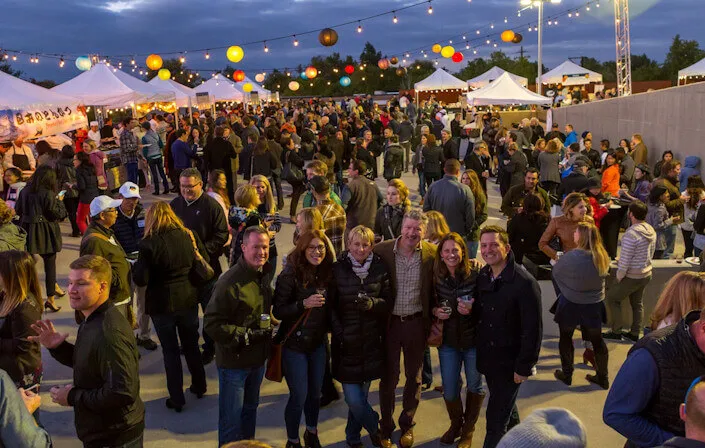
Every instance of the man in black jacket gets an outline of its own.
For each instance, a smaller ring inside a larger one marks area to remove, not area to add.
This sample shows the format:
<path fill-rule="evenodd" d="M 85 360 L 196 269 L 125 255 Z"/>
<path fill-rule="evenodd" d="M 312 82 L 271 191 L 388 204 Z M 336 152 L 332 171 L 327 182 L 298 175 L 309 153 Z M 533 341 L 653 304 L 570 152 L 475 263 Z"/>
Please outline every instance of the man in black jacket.
<path fill-rule="evenodd" d="M 85 447 L 142 447 L 145 411 L 139 395 L 140 386 L 137 348 L 130 324 L 108 299 L 111 281 L 111 267 L 108 261 L 99 256 L 87 255 L 76 259 L 70 266 L 68 291 L 72 308 L 84 315 L 74 346 L 66 341 L 68 334 L 59 334 L 50 320 L 37 321 L 32 327 L 38 336 L 29 336 L 30 340 L 41 343 L 57 361 L 73 369 L 73 385 L 54 386 L 50 392 L 53 401 L 62 406 L 74 407 L 76 432 Z"/>
<path fill-rule="evenodd" d="M 272 178 L 277 196 L 277 209 L 281 211 L 284 207 L 284 197 L 281 183 L 282 163 L 282 153 L 283 149 L 279 142 L 281 134 L 276 127 L 270 127 L 265 130 L 269 148 L 276 161 L 276 168 L 271 170 Z"/>
<path fill-rule="evenodd" d="M 478 296 L 474 305 L 478 308 L 477 353 L 477 370 L 485 375 L 490 395 L 486 414 L 487 428 L 484 448 L 495 448 L 508 429 L 508 425 L 513 426 L 519 422 L 516 400 L 521 383 L 527 380 L 538 360 L 542 337 L 541 291 L 537 282 L 525 269 L 515 263 L 506 231 L 498 226 L 486 226 L 481 230 L 480 245 L 482 257 L 487 264 L 480 272 L 477 284 Z"/>
<path fill-rule="evenodd" d="M 459 159 L 459 149 L 458 144 L 452 137 L 451 131 L 444 128 L 441 132 L 441 136 L 443 151 L 444 160 L 455 159 Z"/>
<path fill-rule="evenodd" d="M 219 126 L 215 128 L 214 137 L 204 148 L 204 159 L 206 171 L 209 173 L 213 170 L 218 169 L 223 170 L 226 177 L 226 184 L 229 200 L 234 203 L 234 193 L 235 189 L 234 180 L 232 174 L 232 160 L 238 157 L 235 149 L 229 140 L 225 136 L 226 132 L 224 126 Z"/>
<path fill-rule="evenodd" d="M 572 172 L 565 177 L 562 178 L 561 183 L 558 189 L 558 198 L 561 200 L 570 193 L 583 191 L 588 185 L 588 180 L 589 164 L 584 160 L 579 158 L 573 163 Z"/>
<path fill-rule="evenodd" d="M 199 301 L 203 310 L 206 309 L 214 283 L 222 271 L 219 258 L 223 252 L 223 247 L 228 239 L 228 230 L 226 218 L 221 206 L 217 201 L 208 195 L 203 193 L 203 182 L 199 171 L 193 167 L 182 171 L 179 180 L 181 194 L 170 203 L 171 207 L 187 228 L 196 233 L 207 250 L 209 263 L 215 272 L 214 280 L 204 285 L 199 288 Z M 205 365 L 213 360 L 215 353 L 213 341 L 204 330 L 203 334 L 204 342 L 202 357 Z"/>

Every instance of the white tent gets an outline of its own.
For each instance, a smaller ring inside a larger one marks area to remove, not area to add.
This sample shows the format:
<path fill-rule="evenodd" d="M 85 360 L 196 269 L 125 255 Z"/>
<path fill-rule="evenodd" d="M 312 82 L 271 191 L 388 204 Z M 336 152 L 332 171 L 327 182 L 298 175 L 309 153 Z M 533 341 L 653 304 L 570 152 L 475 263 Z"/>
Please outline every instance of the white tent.
<path fill-rule="evenodd" d="M 603 78 L 601 74 L 595 72 L 584 68 L 578 65 L 569 60 L 567 60 L 555 68 L 544 74 L 541 78 L 543 84 L 557 84 L 561 83 L 565 86 L 582 85 L 597 82 L 602 82 Z"/>
<path fill-rule="evenodd" d="M 227 79 L 218 77 L 218 79 L 212 78 L 193 89 L 197 93 L 207 92 L 215 101 L 237 101 L 241 102 L 245 99 L 245 94 L 234 86 L 235 85 Z"/>
<path fill-rule="evenodd" d="M 520 84 L 525 87 L 528 85 L 528 79 L 508 72 L 496 66 L 495 66 L 486 72 L 478 76 L 467 81 L 468 86 L 473 89 L 478 89 L 486 86 L 493 81 L 497 79 L 505 73 L 509 73 L 512 78 Z"/>
<path fill-rule="evenodd" d="M 85 105 L 104 106 L 111 108 L 128 107 L 141 103 L 174 101 L 175 97 L 173 93 L 155 86 L 101 63 L 97 63 L 89 70 L 66 82 L 51 89 L 55 92 L 79 98 Z"/>
<path fill-rule="evenodd" d="M 701 77 L 705 76 L 705 58 L 688 67 L 678 71 L 678 80 L 680 85 L 681 80 L 684 80 L 690 77 Z"/>
<path fill-rule="evenodd" d="M 551 104 L 552 100 L 550 98 L 539 95 L 523 87 L 512 77 L 510 73 L 505 73 L 485 87 L 466 94 L 469 105 L 475 106 L 480 105 L 506 105 L 517 104 L 521 105 L 532 104 Z"/>
<path fill-rule="evenodd" d="M 243 84 L 248 82 L 252 84 L 253 88 L 252 92 L 257 92 L 259 97 L 259 99 L 267 101 L 269 101 L 271 95 L 271 91 L 267 90 L 257 83 L 253 81 L 248 77 L 246 76 L 243 82 Z"/>
<path fill-rule="evenodd" d="M 455 77 L 439 67 L 432 75 L 414 84 L 414 88 L 416 92 L 422 91 L 439 90 L 467 90 L 468 86 L 466 82 Z"/>
<path fill-rule="evenodd" d="M 55 106 L 72 104 L 76 104 L 80 102 L 78 99 L 58 93 L 15 77 L 4 72 L 0 72 L 0 109 L 24 109 L 39 106 Z"/>
<path fill-rule="evenodd" d="M 192 88 L 183 85 L 171 79 L 163 80 L 156 76 L 148 82 L 148 83 L 162 90 L 171 91 L 175 96 L 175 101 L 178 107 L 189 107 L 189 103 L 196 104 L 196 95 Z"/>

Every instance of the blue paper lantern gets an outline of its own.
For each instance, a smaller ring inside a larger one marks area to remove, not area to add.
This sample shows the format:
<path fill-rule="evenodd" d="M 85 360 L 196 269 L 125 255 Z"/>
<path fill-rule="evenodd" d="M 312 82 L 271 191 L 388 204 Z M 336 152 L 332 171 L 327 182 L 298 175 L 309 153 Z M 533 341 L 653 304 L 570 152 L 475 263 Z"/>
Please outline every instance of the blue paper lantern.
<path fill-rule="evenodd" d="M 92 65 L 91 59 L 87 56 L 81 56 L 76 59 L 75 64 L 78 69 L 82 71 L 86 71 L 91 69 Z"/>
<path fill-rule="evenodd" d="M 306 71 L 303 71 L 300 73 L 300 77 L 305 80 L 309 78 L 307 76 L 305 72 Z"/>
<path fill-rule="evenodd" d="M 350 86 L 351 82 L 351 81 L 350 77 L 346 76 L 344 76 L 340 78 L 339 82 L 341 86 L 346 87 Z"/>

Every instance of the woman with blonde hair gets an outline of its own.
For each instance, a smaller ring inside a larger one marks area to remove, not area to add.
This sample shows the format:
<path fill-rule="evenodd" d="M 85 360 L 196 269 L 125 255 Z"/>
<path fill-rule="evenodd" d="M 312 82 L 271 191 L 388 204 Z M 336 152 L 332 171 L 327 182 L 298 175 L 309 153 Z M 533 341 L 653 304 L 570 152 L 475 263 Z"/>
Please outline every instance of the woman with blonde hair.
<path fill-rule="evenodd" d="M 545 150 L 540 152 L 537 159 L 537 164 L 540 174 L 539 180 L 542 188 L 550 194 L 555 194 L 561 182 L 561 177 L 559 167 L 561 159 L 559 141 L 557 143 L 556 139 L 551 139 L 546 145 Z"/>
<path fill-rule="evenodd" d="M 554 371 L 555 377 L 567 385 L 572 385 L 574 358 L 573 333 L 577 327 L 581 326 L 581 332 L 592 344 L 595 356 L 596 375 L 586 375 L 587 380 L 605 389 L 609 389 L 608 370 L 608 350 L 602 336 L 601 330 L 605 315 L 604 299 L 605 295 L 605 279 L 609 272 L 610 259 L 603 245 L 599 230 L 592 223 L 580 222 L 576 227 L 573 237 L 575 248 L 559 258 L 553 268 L 553 277 L 560 291 L 554 321 L 559 325 L 559 349 L 562 369 Z"/>
<path fill-rule="evenodd" d="M 386 195 L 387 203 L 378 209 L 375 221 L 375 235 L 381 236 L 381 240 L 390 240 L 395 239 L 401 235 L 401 227 L 404 214 L 410 209 L 411 205 L 409 198 L 409 189 L 401 179 L 392 179 L 388 185 Z"/>
<path fill-rule="evenodd" d="M 675 324 L 686 315 L 689 311 L 699 309 L 705 308 L 705 272 L 681 271 L 669 280 L 659 298 L 651 316 L 650 329 L 657 330 Z"/>
<path fill-rule="evenodd" d="M 477 253 L 479 246 L 480 226 L 485 223 L 488 217 L 488 207 L 486 194 L 482 187 L 479 177 L 475 171 L 471 170 L 466 170 L 461 177 L 461 183 L 469 186 L 473 194 L 475 201 L 475 219 L 471 233 L 467 240 L 468 248 L 468 255 L 470 259 L 476 258 Z"/>
<path fill-rule="evenodd" d="M 185 403 L 183 388 L 183 375 L 179 340 L 192 380 L 189 391 L 200 398 L 206 393 L 206 378 L 198 344 L 199 335 L 198 302 L 197 288 L 192 282 L 194 266 L 198 263 L 204 263 L 207 253 L 197 236 L 184 226 L 182 222 L 175 214 L 167 202 L 157 201 L 146 212 L 144 237 L 139 246 L 139 257 L 132 269 L 135 285 L 146 286 L 145 304 L 146 312 L 151 318 L 162 348 L 169 397 L 166 401 L 166 407 L 180 413 Z"/>
<path fill-rule="evenodd" d="M 25 230 L 12 223 L 15 213 L 14 209 L 8 206 L 6 202 L 0 199 L 0 252 L 11 250 L 25 251 L 26 239 L 27 235 Z"/>
<path fill-rule="evenodd" d="M 438 244 L 441 239 L 450 232 L 450 230 L 445 218 L 439 211 L 429 211 L 424 213 L 428 218 L 428 223 L 424 237 L 425 240 L 434 244 Z"/>
<path fill-rule="evenodd" d="M 231 228 L 232 241 L 230 254 L 229 265 L 232 266 L 236 263 L 242 254 L 242 248 L 241 248 L 244 232 L 248 227 L 255 226 L 265 226 L 258 211 L 261 202 L 256 188 L 249 184 L 243 184 L 238 187 L 234 196 L 236 204 L 230 208 L 228 216 L 228 222 Z"/>
<path fill-rule="evenodd" d="M 257 174 L 251 177 L 250 184 L 256 189 L 260 202 L 260 204 L 257 209 L 264 226 L 269 231 L 270 239 L 269 262 L 273 268 L 270 272 L 269 281 L 273 280 L 277 265 L 278 254 L 276 244 L 276 235 L 281 229 L 281 220 L 274 197 L 270 181 L 265 176 Z"/>
<path fill-rule="evenodd" d="M 593 223 L 593 219 L 589 215 L 590 208 L 588 198 L 582 193 L 575 192 L 568 195 L 564 200 L 562 206 L 563 215 L 558 217 L 552 218 L 546 230 L 539 241 L 539 249 L 553 260 L 557 262 L 559 252 L 565 253 L 577 247 L 573 237 L 575 230 L 580 222 L 586 222 Z"/>

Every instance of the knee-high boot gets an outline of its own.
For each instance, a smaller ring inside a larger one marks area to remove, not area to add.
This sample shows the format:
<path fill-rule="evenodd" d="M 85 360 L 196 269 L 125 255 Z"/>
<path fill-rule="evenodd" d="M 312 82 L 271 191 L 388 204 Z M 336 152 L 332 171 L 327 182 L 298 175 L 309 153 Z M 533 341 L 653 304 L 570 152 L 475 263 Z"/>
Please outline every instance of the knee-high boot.
<path fill-rule="evenodd" d="M 450 420 L 450 427 L 443 435 L 440 439 L 441 444 L 448 445 L 452 445 L 461 434 L 461 430 L 463 427 L 463 412 L 462 401 L 458 398 L 451 401 L 446 400 L 445 403 Z"/>
<path fill-rule="evenodd" d="M 485 396 L 485 394 L 479 394 L 468 392 L 467 396 L 464 419 L 464 423 L 462 429 L 461 438 L 458 444 L 458 448 L 472 448 L 472 441 L 476 423 L 479 417 L 482 406 Z"/>

